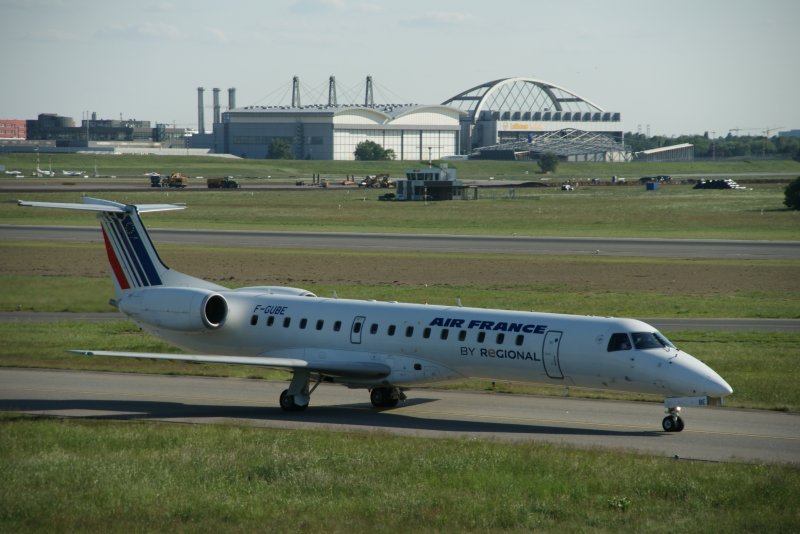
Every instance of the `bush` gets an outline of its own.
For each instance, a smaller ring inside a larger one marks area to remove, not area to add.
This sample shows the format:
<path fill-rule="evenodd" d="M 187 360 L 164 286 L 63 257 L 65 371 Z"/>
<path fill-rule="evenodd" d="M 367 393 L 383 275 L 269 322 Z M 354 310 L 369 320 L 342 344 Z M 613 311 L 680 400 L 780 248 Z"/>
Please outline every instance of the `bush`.
<path fill-rule="evenodd" d="M 789 184 L 785 190 L 785 195 L 784 204 L 789 208 L 795 210 L 800 210 L 800 177 L 799 177 Z"/>
<path fill-rule="evenodd" d="M 385 149 L 380 145 L 372 141 L 367 140 L 362 142 L 357 145 L 354 154 L 356 160 L 365 161 L 394 160 L 396 156 L 392 149 Z"/>
<path fill-rule="evenodd" d="M 559 161 L 558 156 L 552 153 L 544 153 L 540 155 L 538 160 L 538 164 L 542 172 L 547 173 L 555 171 L 558 165 Z"/>
<path fill-rule="evenodd" d="M 267 159 L 294 159 L 293 157 L 291 145 L 285 140 L 280 138 L 274 138 L 270 143 L 268 147 Z"/>

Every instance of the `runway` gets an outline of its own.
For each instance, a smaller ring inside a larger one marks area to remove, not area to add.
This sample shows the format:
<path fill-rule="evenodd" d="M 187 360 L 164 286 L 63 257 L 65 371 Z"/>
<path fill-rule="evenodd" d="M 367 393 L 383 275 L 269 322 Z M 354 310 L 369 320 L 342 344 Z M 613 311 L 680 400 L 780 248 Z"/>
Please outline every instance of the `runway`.
<path fill-rule="evenodd" d="M 624 238 L 599 238 L 508 236 L 440 235 L 302 232 L 244 231 L 175 229 L 147 229 L 156 244 L 167 244 L 283 248 L 332 249 L 380 251 L 484 253 L 489 254 L 524 254 L 629 256 L 663 258 L 757 259 L 800 259 L 800 242 Z M 0 225 L 0 240 L 29 240 L 101 242 L 101 234 L 97 227 Z"/>
<path fill-rule="evenodd" d="M 120 420 L 154 420 L 198 424 L 227 422 L 270 428 L 373 432 L 395 435 L 440 438 L 465 438 L 517 442 L 545 442 L 581 447 L 631 451 L 681 459 L 728 462 L 800 463 L 800 415 L 761 411 L 718 408 L 684 409 L 686 428 L 682 433 L 664 433 L 660 427 L 663 409 L 661 404 L 442 391 L 429 389 L 409 391 L 409 399 L 396 408 L 382 411 L 371 408 L 366 390 L 352 390 L 336 385 L 323 385 L 313 394 L 311 407 L 305 412 L 285 413 L 277 405 L 278 396 L 288 383 L 239 379 L 15 369 L 0 369 L 0 408 L 4 410 L 63 417 Z"/>

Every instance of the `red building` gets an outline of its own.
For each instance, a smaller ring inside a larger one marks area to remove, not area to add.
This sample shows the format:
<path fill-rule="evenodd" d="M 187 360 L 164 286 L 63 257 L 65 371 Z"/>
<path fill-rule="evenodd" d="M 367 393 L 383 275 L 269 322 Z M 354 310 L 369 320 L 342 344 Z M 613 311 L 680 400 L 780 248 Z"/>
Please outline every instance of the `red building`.
<path fill-rule="evenodd" d="M 26 139 L 26 120 L 10 119 L 0 119 L 0 139 Z"/>

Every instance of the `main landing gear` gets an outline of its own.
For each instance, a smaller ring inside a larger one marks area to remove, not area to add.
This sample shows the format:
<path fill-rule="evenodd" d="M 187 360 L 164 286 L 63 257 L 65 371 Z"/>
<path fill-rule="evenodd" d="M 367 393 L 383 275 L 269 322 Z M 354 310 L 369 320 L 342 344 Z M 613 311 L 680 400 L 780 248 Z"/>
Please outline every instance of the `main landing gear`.
<path fill-rule="evenodd" d="M 309 389 L 310 373 L 304 370 L 296 370 L 291 381 L 289 388 L 281 393 L 279 402 L 281 407 L 284 411 L 302 411 L 306 409 L 310 401 L 310 396 L 322 380 L 322 376 L 310 391 Z"/>
<path fill-rule="evenodd" d="M 673 407 L 671 408 L 667 408 L 667 416 L 662 421 L 662 427 L 665 432 L 681 432 L 684 428 L 684 423 L 680 415 L 680 407 Z"/>
<path fill-rule="evenodd" d="M 381 408 L 387 408 L 396 407 L 400 400 L 405 400 L 406 398 L 405 394 L 398 388 L 394 387 L 380 387 L 374 388 L 370 391 L 370 400 L 374 407 Z"/>
<path fill-rule="evenodd" d="M 293 377 L 288 389 L 284 390 L 280 395 L 279 401 L 281 408 L 285 411 L 303 411 L 307 409 L 310 401 L 310 396 L 323 380 L 321 375 L 312 388 L 309 389 L 310 377 L 310 372 L 303 370 L 295 370 Z M 377 387 L 370 390 L 370 399 L 373 405 L 378 408 L 387 408 L 396 407 L 400 400 L 405 400 L 406 396 L 400 388 L 394 387 Z"/>

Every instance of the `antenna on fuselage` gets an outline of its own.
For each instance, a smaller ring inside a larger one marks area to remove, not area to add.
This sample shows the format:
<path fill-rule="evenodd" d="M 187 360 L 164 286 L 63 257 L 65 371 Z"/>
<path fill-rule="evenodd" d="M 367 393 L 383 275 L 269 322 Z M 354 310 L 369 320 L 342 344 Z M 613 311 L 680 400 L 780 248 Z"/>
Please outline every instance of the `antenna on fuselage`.
<path fill-rule="evenodd" d="M 460 297 L 458 297 L 457 300 L 457 306 L 459 307 L 463 307 L 462 302 Z"/>

